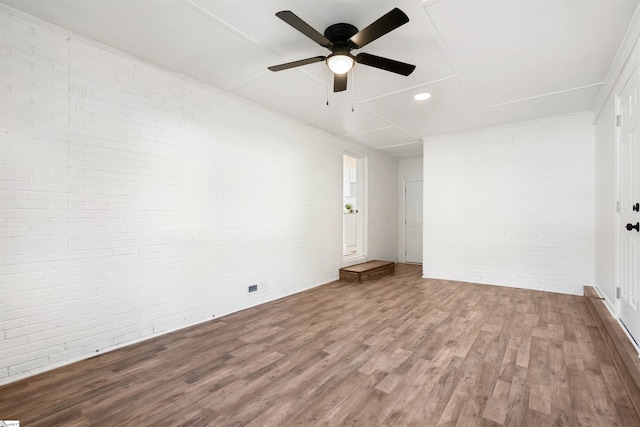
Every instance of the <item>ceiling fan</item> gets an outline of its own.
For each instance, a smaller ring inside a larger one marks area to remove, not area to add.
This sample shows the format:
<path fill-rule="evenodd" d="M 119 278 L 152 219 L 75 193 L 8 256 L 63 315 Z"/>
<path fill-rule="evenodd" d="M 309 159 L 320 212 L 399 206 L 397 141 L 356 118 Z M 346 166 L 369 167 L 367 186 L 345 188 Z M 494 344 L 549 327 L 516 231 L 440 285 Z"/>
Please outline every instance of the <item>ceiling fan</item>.
<path fill-rule="evenodd" d="M 287 10 L 278 12 L 276 16 L 320 45 L 330 50 L 331 54 L 327 56 L 318 56 L 268 67 L 272 71 L 280 71 L 317 62 L 325 61 L 330 69 L 334 74 L 334 92 L 344 91 L 347 87 L 347 75 L 356 62 L 406 76 L 410 75 L 415 69 L 414 65 L 366 53 L 351 54 L 352 49 L 359 49 L 382 36 L 407 23 L 409 19 L 405 13 L 398 8 L 394 8 L 364 29 L 360 30 L 351 24 L 339 23 L 331 25 L 321 34 L 292 12 Z"/>

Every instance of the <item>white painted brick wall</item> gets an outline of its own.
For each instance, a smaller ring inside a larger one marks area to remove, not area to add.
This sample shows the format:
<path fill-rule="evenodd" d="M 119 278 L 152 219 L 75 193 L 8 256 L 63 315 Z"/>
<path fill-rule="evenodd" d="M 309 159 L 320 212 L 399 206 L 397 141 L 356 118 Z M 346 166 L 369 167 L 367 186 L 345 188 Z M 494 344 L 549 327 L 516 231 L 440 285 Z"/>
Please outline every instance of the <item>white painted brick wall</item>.
<path fill-rule="evenodd" d="M 369 229 L 368 238 L 368 259 L 375 259 L 391 261 L 397 261 L 398 219 L 397 201 L 398 197 L 397 186 L 397 179 L 398 173 L 397 160 L 392 168 L 383 168 L 381 162 L 387 160 L 381 157 L 369 156 L 368 171 L 379 171 L 383 173 L 369 173 L 368 180 L 368 225 Z M 376 230 L 375 234 L 370 232 Z"/>
<path fill-rule="evenodd" d="M 144 63 L 26 17 L 13 15 L 0 8 L 0 305 L 0 384 L 148 337 L 216 317 L 336 279 L 342 260 L 342 155 L 345 144 L 327 134 L 227 96 L 211 88 Z M 397 161 L 360 147 L 368 157 L 369 185 L 369 254 L 377 258 L 395 254 L 397 237 L 396 185 Z M 248 285 L 265 283 L 267 290 L 248 296 Z"/>
<path fill-rule="evenodd" d="M 557 117 L 429 138 L 424 140 L 424 256 L 423 271 L 425 277 L 439 278 L 577 294 L 582 294 L 582 285 L 594 283 L 594 132 L 592 112 L 573 115 Z"/>

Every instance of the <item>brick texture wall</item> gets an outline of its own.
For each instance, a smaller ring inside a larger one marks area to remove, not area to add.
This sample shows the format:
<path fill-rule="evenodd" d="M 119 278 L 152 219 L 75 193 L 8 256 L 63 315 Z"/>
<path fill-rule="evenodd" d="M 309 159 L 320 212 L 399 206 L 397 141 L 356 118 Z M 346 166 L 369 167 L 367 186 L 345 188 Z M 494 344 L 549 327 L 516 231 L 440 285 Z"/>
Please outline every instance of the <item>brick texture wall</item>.
<path fill-rule="evenodd" d="M 594 283 L 594 132 L 592 112 L 551 118 L 425 139 L 424 172 L 424 276 L 576 294 L 582 294 L 582 285 Z"/>
<path fill-rule="evenodd" d="M 224 94 L 215 89 L 158 68 L 32 19 L 0 10 L 0 384 L 149 337 L 226 314 L 336 279 L 342 260 L 342 156 L 345 144 L 329 135 Z M 395 208 L 397 163 L 393 159 L 351 144 L 348 149 L 367 155 L 369 180 L 369 257 L 386 258 L 397 253 L 397 212 Z M 259 284 L 259 292 L 247 294 L 248 285 Z"/>

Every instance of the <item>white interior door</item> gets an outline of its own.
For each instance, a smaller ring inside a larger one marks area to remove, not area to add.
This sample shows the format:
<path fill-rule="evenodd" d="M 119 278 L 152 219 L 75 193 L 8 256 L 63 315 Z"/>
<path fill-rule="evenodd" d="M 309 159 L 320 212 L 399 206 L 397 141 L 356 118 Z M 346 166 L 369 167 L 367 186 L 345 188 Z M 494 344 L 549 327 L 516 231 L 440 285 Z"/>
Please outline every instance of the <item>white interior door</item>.
<path fill-rule="evenodd" d="M 620 319 L 637 343 L 640 343 L 640 303 L 639 299 L 640 277 L 640 151 L 638 135 L 638 73 L 634 71 L 619 94 L 618 102 L 619 128 L 620 201 L 618 221 L 619 245 Z"/>
<path fill-rule="evenodd" d="M 405 183 L 405 261 L 412 263 L 422 263 L 423 235 L 423 181 L 411 181 Z"/>

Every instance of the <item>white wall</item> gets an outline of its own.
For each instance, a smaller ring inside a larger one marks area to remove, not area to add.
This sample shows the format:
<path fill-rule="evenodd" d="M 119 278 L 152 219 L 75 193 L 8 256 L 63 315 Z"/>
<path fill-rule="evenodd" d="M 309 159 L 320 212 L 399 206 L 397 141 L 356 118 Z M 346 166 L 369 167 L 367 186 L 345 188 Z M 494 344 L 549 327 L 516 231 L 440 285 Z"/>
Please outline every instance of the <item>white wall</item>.
<path fill-rule="evenodd" d="M 0 9 L 0 114 L 0 384 L 162 333 L 229 313 L 336 279 L 342 260 L 342 166 L 344 149 L 367 155 L 369 186 L 369 257 L 392 260 L 397 252 L 397 162 L 387 156 L 342 142 L 332 136 L 231 97 L 209 87 L 142 62 L 30 18 L 11 16 Z M 257 283 L 267 290 L 248 295 L 247 286 Z"/>
<path fill-rule="evenodd" d="M 424 277 L 439 278 L 578 294 L 582 294 L 582 285 L 593 283 L 594 237 L 594 142 L 593 113 L 585 113 L 526 122 L 430 138 L 424 140 Z"/>
<path fill-rule="evenodd" d="M 595 126 L 595 281 L 595 285 L 612 311 L 615 309 L 615 284 L 616 218 L 616 148 L 615 107 L 614 96 L 611 96 L 598 116 Z"/>
<path fill-rule="evenodd" d="M 423 181 L 423 163 L 424 161 L 422 157 L 417 157 L 415 158 L 410 158 L 400 159 L 398 163 L 398 194 L 400 195 L 398 199 L 398 227 L 399 231 L 398 238 L 398 258 L 399 262 L 405 262 L 405 226 L 404 222 L 405 216 L 405 202 L 404 195 L 405 183 L 409 181 Z"/>
<path fill-rule="evenodd" d="M 378 260 L 397 261 L 397 252 L 398 230 L 397 226 L 398 214 L 396 202 L 398 198 L 397 185 L 398 166 L 396 160 L 383 155 L 372 155 L 367 158 L 366 172 L 367 178 L 366 200 L 367 204 L 367 259 L 372 260 Z"/>

